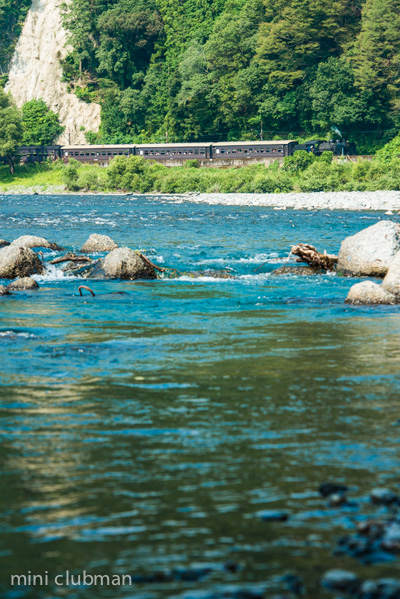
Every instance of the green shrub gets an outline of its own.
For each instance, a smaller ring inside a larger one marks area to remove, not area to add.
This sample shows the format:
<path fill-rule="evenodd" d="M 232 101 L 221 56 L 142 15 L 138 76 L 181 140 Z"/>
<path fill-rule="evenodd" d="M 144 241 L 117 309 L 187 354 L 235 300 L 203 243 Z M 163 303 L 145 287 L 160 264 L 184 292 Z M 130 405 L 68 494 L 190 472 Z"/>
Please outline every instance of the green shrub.
<path fill-rule="evenodd" d="M 294 152 L 292 156 L 285 157 L 282 169 L 286 172 L 292 172 L 297 173 L 303 171 L 309 167 L 315 160 L 315 155 L 304 150 L 299 150 Z"/>
<path fill-rule="evenodd" d="M 62 177 L 63 182 L 68 190 L 72 191 L 76 191 L 79 189 L 78 180 L 79 176 L 78 171 L 80 164 L 76 159 L 71 158 L 65 167 Z"/>
<path fill-rule="evenodd" d="M 99 183 L 98 174 L 93 170 L 85 169 L 81 169 L 81 173 L 79 174 L 78 183 L 79 188 L 86 190 L 91 190 L 93 191 L 99 189 Z"/>

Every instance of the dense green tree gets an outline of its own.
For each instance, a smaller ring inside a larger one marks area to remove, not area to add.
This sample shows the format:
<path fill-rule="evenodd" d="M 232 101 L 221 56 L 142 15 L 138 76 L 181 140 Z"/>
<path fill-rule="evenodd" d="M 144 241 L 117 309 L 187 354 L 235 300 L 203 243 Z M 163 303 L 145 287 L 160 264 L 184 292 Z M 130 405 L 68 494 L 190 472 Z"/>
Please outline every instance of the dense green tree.
<path fill-rule="evenodd" d="M 378 101 L 382 114 L 388 113 L 400 123 L 400 0 L 367 0 L 362 15 L 362 27 L 350 56 L 354 67 L 356 84 L 364 93 L 370 105 L 375 105 Z"/>
<path fill-rule="evenodd" d="M 34 99 L 25 103 L 22 108 L 23 140 L 23 144 L 28 145 L 51 145 L 58 136 L 66 129 L 60 124 L 58 115 L 49 109 L 46 104 L 42 99 L 38 100 Z"/>
<path fill-rule="evenodd" d="M 11 174 L 14 174 L 14 160 L 17 153 L 17 148 L 21 143 L 23 135 L 23 131 L 21 114 L 19 110 L 16 106 L 10 94 L 6 94 L 0 86 L 0 155 L 6 159 L 10 167 Z"/>

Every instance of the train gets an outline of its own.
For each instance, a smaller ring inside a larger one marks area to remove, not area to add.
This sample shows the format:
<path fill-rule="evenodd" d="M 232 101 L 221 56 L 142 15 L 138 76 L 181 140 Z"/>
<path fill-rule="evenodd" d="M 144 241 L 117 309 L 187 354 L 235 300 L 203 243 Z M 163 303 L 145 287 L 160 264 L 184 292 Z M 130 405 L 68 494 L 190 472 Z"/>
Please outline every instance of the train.
<path fill-rule="evenodd" d="M 91 163 L 106 164 L 115 157 L 121 155 L 129 156 L 134 155 L 160 162 L 193 160 L 210 161 L 216 160 L 233 161 L 238 159 L 265 158 L 282 158 L 293 155 L 296 150 L 304 150 L 317 156 L 326 151 L 332 151 L 334 155 L 354 155 L 356 152 L 354 143 L 350 143 L 345 140 L 328 141 L 320 140 L 312 140 L 301 143 L 294 140 L 276 140 L 272 141 L 229 141 L 213 143 L 179 143 L 145 144 L 76 145 L 28 146 L 22 146 L 17 149 L 21 163 L 32 163 L 60 159 L 67 163 L 71 158 L 83 163 Z"/>

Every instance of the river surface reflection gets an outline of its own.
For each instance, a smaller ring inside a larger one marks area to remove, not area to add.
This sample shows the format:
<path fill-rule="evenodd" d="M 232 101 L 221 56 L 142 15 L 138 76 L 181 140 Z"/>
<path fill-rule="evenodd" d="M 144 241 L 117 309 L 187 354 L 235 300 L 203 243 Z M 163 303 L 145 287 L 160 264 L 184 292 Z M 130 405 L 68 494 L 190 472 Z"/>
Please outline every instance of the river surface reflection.
<path fill-rule="evenodd" d="M 73 598 L 206 599 L 241 597 L 245 589 L 255 597 L 294 597 L 281 580 L 288 572 L 301 577 L 309 599 L 332 596 L 320 588 L 320 577 L 328 568 L 346 568 L 366 577 L 397 576 L 399 564 L 396 559 L 371 566 L 332 553 L 338 538 L 376 511 L 368 502 L 368 492 L 377 485 L 399 491 L 400 345 L 400 313 L 397 306 L 355 308 L 343 304 L 348 290 L 355 280 L 331 276 L 309 277 L 271 277 L 271 271 L 285 261 L 292 244 L 302 241 L 336 253 L 343 238 L 385 217 L 375 213 L 273 211 L 267 208 L 196 205 L 142 197 L 7 197 L 0 198 L 0 236 L 11 240 L 29 231 L 76 251 L 93 231 L 110 235 L 120 244 L 142 249 L 157 264 L 176 268 L 183 274 L 176 280 L 133 282 L 91 282 L 96 298 L 78 296 L 79 280 L 52 272 L 40 280 L 40 291 L 15 294 L 0 301 L 0 462 L 0 596 L 27 599 Z M 55 575 L 87 573 L 114 576 L 133 575 L 132 586 L 55 585 Z M 332 508 L 317 492 L 320 483 L 330 480 L 347 484 L 357 505 Z M 49 585 L 12 586 L 11 574 L 48 574 Z M 229 269 L 234 279 L 190 278 L 190 271 Z M 259 512 L 270 509 L 284 510 L 291 516 L 286 522 L 263 522 Z"/>

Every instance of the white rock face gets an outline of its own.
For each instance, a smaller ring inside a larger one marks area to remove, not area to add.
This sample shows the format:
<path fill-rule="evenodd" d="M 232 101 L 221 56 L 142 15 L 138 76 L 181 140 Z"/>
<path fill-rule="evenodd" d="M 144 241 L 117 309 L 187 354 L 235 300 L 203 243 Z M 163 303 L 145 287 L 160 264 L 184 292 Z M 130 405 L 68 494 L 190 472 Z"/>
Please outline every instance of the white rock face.
<path fill-rule="evenodd" d="M 67 34 L 62 25 L 60 7 L 62 0 L 33 0 L 32 5 L 29 11 L 12 59 L 6 91 L 10 91 L 19 108 L 27 101 L 34 99 L 43 99 L 51 110 L 59 114 L 61 124 L 66 127 L 65 132 L 59 137 L 58 142 L 62 145 L 85 143 L 84 132 L 79 129 L 83 126 L 86 131 L 90 130 L 97 131 L 100 124 L 100 105 L 95 103 L 86 103 L 80 100 L 75 95 L 67 93 L 67 84 L 61 81 L 62 73 L 57 52 L 62 57 L 66 56 L 68 50 L 66 46 Z"/>

